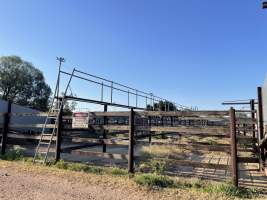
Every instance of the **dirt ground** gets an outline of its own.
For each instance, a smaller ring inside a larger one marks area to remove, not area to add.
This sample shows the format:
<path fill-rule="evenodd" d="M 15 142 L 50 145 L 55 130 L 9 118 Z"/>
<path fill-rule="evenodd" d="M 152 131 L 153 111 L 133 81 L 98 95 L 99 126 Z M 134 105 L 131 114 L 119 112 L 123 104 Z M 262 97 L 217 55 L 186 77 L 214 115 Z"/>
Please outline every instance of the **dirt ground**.
<path fill-rule="evenodd" d="M 211 199 L 222 200 L 227 199 L 226 197 L 216 196 L 210 196 L 210 194 L 193 191 L 173 189 L 155 190 L 151 190 L 139 187 L 132 181 L 125 177 L 118 177 L 103 175 L 97 175 L 74 172 L 39 166 L 34 166 L 19 162 L 14 162 L 0 161 L 0 200 L 39 200 L 43 199 L 52 200 L 56 199 L 73 200 L 125 200 L 129 199 L 134 200 L 152 200 L 162 199 L 166 200 L 181 199 Z"/>

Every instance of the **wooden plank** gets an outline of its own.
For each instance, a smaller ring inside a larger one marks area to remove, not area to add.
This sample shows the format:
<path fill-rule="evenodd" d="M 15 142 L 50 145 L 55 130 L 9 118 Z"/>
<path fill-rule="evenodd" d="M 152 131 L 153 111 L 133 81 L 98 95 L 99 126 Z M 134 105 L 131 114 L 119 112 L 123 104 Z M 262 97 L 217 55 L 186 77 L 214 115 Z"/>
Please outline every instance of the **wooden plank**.
<path fill-rule="evenodd" d="M 229 165 L 213 163 L 195 162 L 196 161 L 186 160 L 179 160 L 171 159 L 157 158 L 153 158 L 156 160 L 163 161 L 167 163 L 168 164 L 172 164 L 180 166 L 186 166 L 202 168 L 218 169 L 223 170 L 227 170 L 231 167 Z M 150 161 L 149 159 L 142 157 L 138 156 L 137 158 L 136 156 L 136 160 L 141 161 Z"/>
<path fill-rule="evenodd" d="M 135 113 L 140 116 L 167 116 L 172 117 L 170 116 L 177 117 L 199 117 L 210 116 L 208 117 L 215 116 L 229 116 L 229 112 L 227 111 L 173 111 L 169 112 L 161 111 L 143 111 Z"/>
<path fill-rule="evenodd" d="M 118 145 L 128 145 L 128 140 L 118 139 L 103 139 L 87 138 L 80 138 L 74 137 L 76 138 L 72 138 L 72 142 L 88 142 L 93 143 L 106 144 L 113 145 L 111 144 Z"/>
<path fill-rule="evenodd" d="M 136 131 L 148 131 L 161 132 L 165 132 L 190 133 L 202 133 L 223 134 L 229 134 L 229 128 L 227 127 L 197 127 L 187 126 L 189 127 L 183 126 L 176 127 L 158 126 L 150 126 L 152 127 L 144 126 L 136 126 Z"/>
<path fill-rule="evenodd" d="M 43 125 L 45 124 L 10 124 L 10 128 L 43 128 Z M 53 124 L 48 124 L 47 123 L 46 128 L 54 128 L 55 125 Z"/>
<path fill-rule="evenodd" d="M 72 153 L 71 154 L 82 156 L 85 156 L 92 157 L 92 156 L 105 158 L 114 159 L 124 159 L 128 160 L 128 155 L 124 154 L 107 153 L 101 152 L 97 152 L 81 150 L 74 150 L 70 152 Z"/>

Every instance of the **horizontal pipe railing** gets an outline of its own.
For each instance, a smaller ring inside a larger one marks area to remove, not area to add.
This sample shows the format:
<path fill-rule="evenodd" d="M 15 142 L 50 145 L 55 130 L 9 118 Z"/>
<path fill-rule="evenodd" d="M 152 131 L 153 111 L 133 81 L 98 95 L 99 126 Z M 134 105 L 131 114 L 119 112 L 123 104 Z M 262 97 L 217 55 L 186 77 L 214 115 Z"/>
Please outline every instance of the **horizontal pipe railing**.
<path fill-rule="evenodd" d="M 146 106 L 150 104 L 147 103 L 147 100 L 149 100 L 152 102 L 153 102 L 151 106 L 153 107 L 155 102 L 156 103 L 161 101 L 165 102 L 163 101 L 167 102 L 168 106 L 172 105 L 171 104 L 175 105 L 178 109 L 190 109 L 189 107 L 185 106 L 182 105 L 157 96 L 152 93 L 148 93 L 141 91 L 137 89 L 132 88 L 116 82 L 112 81 L 93 75 L 83 72 L 82 72 L 79 70 L 75 69 L 75 72 L 81 73 L 95 78 L 101 80 L 100 82 L 83 77 L 73 74 L 60 70 L 60 73 L 70 76 L 72 75 L 74 77 L 80 79 L 99 85 L 103 88 L 104 87 L 110 88 L 112 90 L 116 90 L 122 92 L 123 92 L 129 96 L 129 94 L 146 99 Z M 114 85 L 117 85 L 124 88 L 129 89 L 129 90 L 122 89 L 117 87 L 114 87 Z M 103 82 L 103 81 L 109 82 L 112 85 L 108 85 L 104 83 Z M 137 100 L 136 103 L 137 105 Z"/>

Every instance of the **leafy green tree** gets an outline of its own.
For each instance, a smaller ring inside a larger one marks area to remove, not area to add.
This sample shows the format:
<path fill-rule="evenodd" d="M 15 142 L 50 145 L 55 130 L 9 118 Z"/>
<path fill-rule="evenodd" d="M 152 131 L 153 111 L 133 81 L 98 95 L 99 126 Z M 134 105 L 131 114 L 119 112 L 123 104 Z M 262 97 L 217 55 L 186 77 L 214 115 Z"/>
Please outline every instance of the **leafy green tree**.
<path fill-rule="evenodd" d="M 71 116 L 75 110 L 77 106 L 77 102 L 73 101 L 65 101 L 64 104 L 64 110 L 63 108 L 64 115 L 68 115 Z M 76 97 L 76 94 L 72 94 L 70 95 Z M 62 91 L 61 96 L 64 96 L 64 94 Z"/>
<path fill-rule="evenodd" d="M 15 103 L 21 105 L 30 107 L 41 111 L 45 111 L 48 109 L 49 99 L 51 92 L 49 85 L 45 83 L 45 80 L 43 74 L 40 70 L 36 68 L 29 62 L 23 60 L 17 56 L 4 56 L 0 58 L 0 98 L 6 100 L 10 100 Z"/>
<path fill-rule="evenodd" d="M 147 106 L 147 110 L 163 111 L 167 110 L 168 111 L 175 111 L 177 110 L 176 106 L 172 103 L 167 101 L 159 101 L 158 103 L 154 103 L 154 107 L 148 104 Z"/>

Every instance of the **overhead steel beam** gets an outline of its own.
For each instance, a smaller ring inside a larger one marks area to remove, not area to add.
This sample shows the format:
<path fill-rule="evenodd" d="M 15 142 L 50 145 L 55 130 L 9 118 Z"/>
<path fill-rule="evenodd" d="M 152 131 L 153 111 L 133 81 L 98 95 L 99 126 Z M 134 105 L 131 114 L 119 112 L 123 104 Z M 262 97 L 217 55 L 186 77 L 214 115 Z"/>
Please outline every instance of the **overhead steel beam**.
<path fill-rule="evenodd" d="M 70 96 L 65 96 L 65 100 L 70 100 L 82 102 L 92 103 L 102 105 L 104 105 L 118 107 L 131 109 L 131 108 L 139 110 L 147 110 L 144 108 L 138 107 L 128 106 L 121 104 L 112 103 L 108 102 L 99 101 L 95 100 L 82 98 Z"/>

